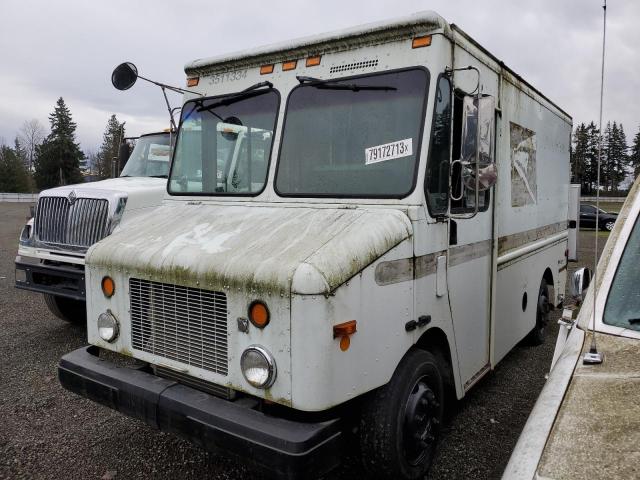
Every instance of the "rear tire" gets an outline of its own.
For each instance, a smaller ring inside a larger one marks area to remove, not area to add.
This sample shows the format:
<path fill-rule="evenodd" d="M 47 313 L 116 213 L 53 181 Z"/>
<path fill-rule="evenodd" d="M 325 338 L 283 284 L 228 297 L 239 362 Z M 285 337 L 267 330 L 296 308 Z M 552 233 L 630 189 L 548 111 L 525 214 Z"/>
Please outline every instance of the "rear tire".
<path fill-rule="evenodd" d="M 86 304 L 85 302 L 48 294 L 44 294 L 44 299 L 47 306 L 51 312 L 57 317 L 65 321 L 76 324 L 81 324 L 86 323 Z"/>
<path fill-rule="evenodd" d="M 615 225 L 615 221 L 608 220 L 610 221 L 606 221 L 603 226 L 603 230 L 610 232 L 612 231 Z"/>
<path fill-rule="evenodd" d="M 538 346 L 543 344 L 545 339 L 546 328 L 549 318 L 549 313 L 551 309 L 549 298 L 549 290 L 545 279 L 543 278 L 540 285 L 536 311 L 536 323 L 534 329 L 528 334 L 528 343 Z"/>
<path fill-rule="evenodd" d="M 439 432 L 444 410 L 444 397 L 443 374 L 437 360 L 431 353 L 420 350 L 411 350 L 405 356 L 398 366 L 390 382 L 372 393 L 364 406 L 360 421 L 360 448 L 365 469 L 376 478 L 413 480 L 424 477 L 431 464 Z"/>

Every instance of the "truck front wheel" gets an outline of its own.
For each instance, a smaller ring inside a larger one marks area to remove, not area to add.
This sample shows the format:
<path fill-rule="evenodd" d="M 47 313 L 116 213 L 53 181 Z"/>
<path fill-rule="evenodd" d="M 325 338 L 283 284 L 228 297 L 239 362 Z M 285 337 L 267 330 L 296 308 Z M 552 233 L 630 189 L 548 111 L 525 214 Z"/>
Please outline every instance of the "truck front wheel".
<path fill-rule="evenodd" d="M 377 477 L 392 479 L 422 479 L 428 470 L 432 460 L 443 414 L 443 401 L 444 397 L 443 376 L 437 361 L 431 353 L 420 350 L 411 350 L 405 356 L 397 368 L 390 382 L 371 394 L 364 406 L 360 423 L 360 446 L 365 469 Z"/>
<path fill-rule="evenodd" d="M 86 323 L 86 303 L 81 301 L 71 299 L 48 294 L 44 294 L 45 302 L 48 308 L 54 315 L 63 320 L 71 323 L 78 324 Z"/>

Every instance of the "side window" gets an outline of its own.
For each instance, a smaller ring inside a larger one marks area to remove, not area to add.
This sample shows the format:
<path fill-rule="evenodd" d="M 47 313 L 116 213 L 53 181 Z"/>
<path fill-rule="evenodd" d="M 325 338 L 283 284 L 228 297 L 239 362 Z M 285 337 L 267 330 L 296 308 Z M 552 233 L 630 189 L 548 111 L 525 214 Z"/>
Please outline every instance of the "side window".
<path fill-rule="evenodd" d="M 461 193 L 461 167 L 460 163 L 456 163 L 453 168 L 451 174 L 452 195 L 451 208 L 451 213 L 462 213 L 473 212 L 475 209 L 475 192 L 465 188 Z M 462 120 L 464 92 L 459 90 L 455 90 L 453 95 L 454 99 L 453 112 L 453 133 L 452 160 L 456 160 L 461 158 Z M 480 193 L 478 197 L 479 202 L 478 211 L 487 211 L 490 201 L 490 189 Z M 462 197 L 458 200 L 453 200 L 453 198 L 459 198 L 462 192 Z"/>
<path fill-rule="evenodd" d="M 451 98 L 451 83 L 447 77 L 440 75 L 438 82 L 434 107 L 431 141 L 425 179 L 425 190 L 428 208 L 431 216 L 446 213 L 448 207 L 449 189 L 449 169 L 451 142 L 451 115 L 452 111 Z"/>

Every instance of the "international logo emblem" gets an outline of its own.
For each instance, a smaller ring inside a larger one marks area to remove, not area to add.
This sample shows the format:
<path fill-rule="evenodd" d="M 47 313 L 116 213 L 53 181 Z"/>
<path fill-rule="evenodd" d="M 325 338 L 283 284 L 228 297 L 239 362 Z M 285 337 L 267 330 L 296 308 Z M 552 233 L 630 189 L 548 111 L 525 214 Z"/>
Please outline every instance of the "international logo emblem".
<path fill-rule="evenodd" d="M 70 205 L 73 205 L 76 200 L 77 196 L 74 190 L 72 190 L 67 197 L 68 201 Z"/>

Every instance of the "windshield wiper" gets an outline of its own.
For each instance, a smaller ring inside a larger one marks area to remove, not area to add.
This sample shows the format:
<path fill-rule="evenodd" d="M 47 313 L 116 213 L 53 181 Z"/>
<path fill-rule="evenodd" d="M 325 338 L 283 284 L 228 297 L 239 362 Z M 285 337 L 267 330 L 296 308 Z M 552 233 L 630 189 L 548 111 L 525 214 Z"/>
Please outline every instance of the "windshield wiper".
<path fill-rule="evenodd" d="M 384 91 L 395 91 L 397 88 L 389 86 L 361 85 L 357 84 L 352 84 L 336 83 L 340 80 L 332 79 L 324 80 L 306 76 L 296 76 L 297 80 L 301 83 L 321 89 L 342 90 L 348 90 L 356 92 L 359 91 L 369 91 L 373 90 Z"/>
<path fill-rule="evenodd" d="M 640 323 L 640 318 L 630 318 L 632 319 L 628 319 L 628 323 L 634 325 L 632 324 L 636 324 Z"/>
<path fill-rule="evenodd" d="M 273 89 L 273 84 L 268 81 L 264 81 L 255 84 L 241 91 L 227 95 L 217 102 L 204 106 L 202 100 L 195 101 L 201 105 L 197 110 L 198 112 L 209 111 L 220 106 L 227 106 L 242 100 L 263 94 Z M 266 87 L 266 89 L 262 88 Z"/>
<path fill-rule="evenodd" d="M 151 175 L 148 177 L 153 178 L 168 178 L 168 175 L 164 174 L 165 175 Z"/>

